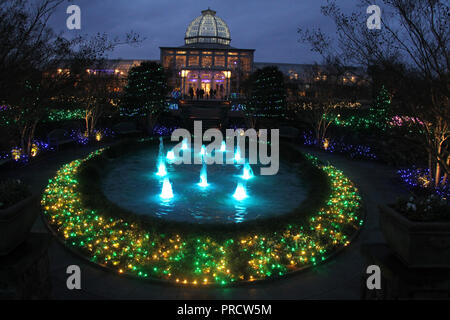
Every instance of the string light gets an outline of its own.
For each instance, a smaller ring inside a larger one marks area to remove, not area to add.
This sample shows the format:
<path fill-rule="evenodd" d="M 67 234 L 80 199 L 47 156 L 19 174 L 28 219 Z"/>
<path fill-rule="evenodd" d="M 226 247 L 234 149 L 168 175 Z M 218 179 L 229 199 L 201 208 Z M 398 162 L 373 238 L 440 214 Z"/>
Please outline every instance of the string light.
<path fill-rule="evenodd" d="M 239 234 L 233 237 L 225 237 L 221 234 L 203 236 L 186 230 L 183 234 L 160 232 L 154 228 L 146 228 L 125 218 L 107 216 L 100 212 L 84 206 L 79 187 L 80 166 L 98 157 L 103 153 L 102 149 L 90 154 L 85 160 L 77 160 L 62 167 L 54 178 L 50 180 L 43 195 L 41 202 L 46 219 L 57 235 L 63 239 L 67 245 L 87 257 L 93 262 L 117 271 L 118 274 L 128 274 L 143 278 L 156 278 L 168 280 L 183 285 L 206 285 L 213 284 L 226 285 L 234 282 L 253 281 L 279 276 L 309 266 L 313 266 L 325 260 L 337 249 L 348 245 L 353 234 L 363 223 L 360 217 L 361 199 L 355 186 L 342 172 L 331 166 L 321 164 L 316 157 L 306 156 L 310 161 L 327 175 L 331 188 L 331 193 L 321 209 L 306 222 L 286 225 L 282 228 L 261 234 L 249 231 L 245 234 Z"/>

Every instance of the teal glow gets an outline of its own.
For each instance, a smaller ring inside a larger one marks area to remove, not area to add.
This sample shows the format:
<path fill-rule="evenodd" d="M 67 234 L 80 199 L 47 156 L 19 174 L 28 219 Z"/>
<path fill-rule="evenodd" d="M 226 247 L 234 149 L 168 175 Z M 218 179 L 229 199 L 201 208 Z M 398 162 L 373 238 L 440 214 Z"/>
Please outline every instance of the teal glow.
<path fill-rule="evenodd" d="M 220 151 L 222 152 L 226 152 L 226 142 L 224 141 L 222 141 L 221 147 Z"/>
<path fill-rule="evenodd" d="M 200 183 L 198 184 L 199 186 L 204 188 L 208 186 L 207 177 L 207 166 L 205 162 L 203 160 L 203 163 L 200 176 Z"/>
<path fill-rule="evenodd" d="M 241 201 L 247 198 L 248 196 L 245 188 L 243 184 L 241 183 L 239 183 L 233 196 L 236 200 Z"/>
<path fill-rule="evenodd" d="M 161 192 L 160 196 L 161 198 L 166 200 L 168 199 L 172 199 L 174 196 L 171 183 L 170 182 L 168 178 L 165 178 L 163 184 L 162 192 Z"/>
<path fill-rule="evenodd" d="M 175 160 L 175 156 L 174 151 L 172 151 L 172 150 L 168 152 L 167 155 L 167 160 L 171 161 Z"/>
<path fill-rule="evenodd" d="M 202 145 L 200 154 L 201 154 L 202 157 L 206 156 L 206 149 L 205 145 Z"/>
<path fill-rule="evenodd" d="M 165 165 L 164 161 L 161 161 L 160 159 L 158 166 L 158 172 L 155 174 L 158 176 L 163 177 L 167 175 L 166 165 Z"/>
<path fill-rule="evenodd" d="M 252 179 L 254 176 L 253 171 L 249 163 L 246 163 L 244 166 L 243 172 L 242 179 L 247 180 Z"/>
<path fill-rule="evenodd" d="M 185 138 L 182 143 L 182 147 L 181 150 L 186 151 L 184 150 L 188 150 L 188 146 L 187 141 Z"/>
<path fill-rule="evenodd" d="M 241 155 L 240 148 L 238 147 L 235 154 L 235 160 L 236 162 L 240 162 L 242 159 Z"/>

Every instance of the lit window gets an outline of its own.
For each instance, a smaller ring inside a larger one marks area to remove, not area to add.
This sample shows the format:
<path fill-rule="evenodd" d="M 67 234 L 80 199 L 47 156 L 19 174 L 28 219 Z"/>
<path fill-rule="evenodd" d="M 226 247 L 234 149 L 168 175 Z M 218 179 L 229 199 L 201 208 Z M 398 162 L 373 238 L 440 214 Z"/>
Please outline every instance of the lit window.
<path fill-rule="evenodd" d="M 189 59 L 189 66 L 199 66 L 199 56 L 190 56 Z"/>
<path fill-rule="evenodd" d="M 212 62 L 213 64 L 212 57 L 213 56 L 203 56 L 202 59 L 202 67 L 212 67 Z"/>
<path fill-rule="evenodd" d="M 214 62 L 215 60 L 214 65 L 218 67 L 225 67 L 225 57 L 223 56 L 216 56 Z"/>

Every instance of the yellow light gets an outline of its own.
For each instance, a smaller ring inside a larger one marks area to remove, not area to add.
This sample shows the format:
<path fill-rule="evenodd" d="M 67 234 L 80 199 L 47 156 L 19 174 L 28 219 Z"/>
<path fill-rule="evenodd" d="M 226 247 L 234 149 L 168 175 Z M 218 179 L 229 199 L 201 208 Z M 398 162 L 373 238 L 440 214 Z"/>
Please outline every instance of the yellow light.
<path fill-rule="evenodd" d="M 21 155 L 22 153 L 21 149 L 13 149 L 11 152 L 13 160 L 17 161 L 20 160 Z"/>
<path fill-rule="evenodd" d="M 37 145 L 35 144 L 33 144 L 31 150 L 31 155 L 32 157 L 36 157 L 39 151 L 39 149 Z"/>
<path fill-rule="evenodd" d="M 98 142 L 102 140 L 102 133 L 101 132 L 97 132 L 95 137 Z"/>
<path fill-rule="evenodd" d="M 329 139 L 325 139 L 324 142 L 323 146 L 325 150 L 328 150 L 330 144 Z"/>

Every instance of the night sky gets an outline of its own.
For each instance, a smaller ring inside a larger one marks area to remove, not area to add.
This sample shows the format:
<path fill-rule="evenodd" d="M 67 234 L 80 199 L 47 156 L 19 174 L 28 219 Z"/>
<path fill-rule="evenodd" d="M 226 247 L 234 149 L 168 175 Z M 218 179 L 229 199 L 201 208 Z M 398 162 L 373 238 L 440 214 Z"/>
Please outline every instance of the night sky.
<path fill-rule="evenodd" d="M 298 28 L 320 27 L 325 31 L 334 32 L 334 25 L 330 20 L 322 16 L 320 12 L 321 5 L 325 4 L 326 0 L 136 0 L 76 0 L 72 3 L 79 5 L 82 12 L 82 31 L 68 31 L 65 26 L 67 4 L 63 5 L 50 23 L 58 31 L 66 31 L 68 36 L 79 33 L 90 34 L 106 32 L 112 36 L 123 35 L 131 29 L 147 39 L 138 47 L 125 46 L 117 48 L 114 53 L 110 54 L 110 58 L 135 59 L 159 59 L 159 46 L 179 46 L 184 44 L 184 35 L 187 27 L 194 18 L 201 15 L 201 11 L 210 7 L 229 25 L 232 38 L 231 46 L 239 48 L 256 49 L 255 61 L 260 62 L 307 63 L 320 62 L 321 57 L 311 52 L 308 46 L 299 42 Z M 341 1 L 341 7 L 348 10 L 355 10 L 355 0 Z"/>

